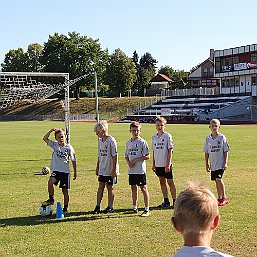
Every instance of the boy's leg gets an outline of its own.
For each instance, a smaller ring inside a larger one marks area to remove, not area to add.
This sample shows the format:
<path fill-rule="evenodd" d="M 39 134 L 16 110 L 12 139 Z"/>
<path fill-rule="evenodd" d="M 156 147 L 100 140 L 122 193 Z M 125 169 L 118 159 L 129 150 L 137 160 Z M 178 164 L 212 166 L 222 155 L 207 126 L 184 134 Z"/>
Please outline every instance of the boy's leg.
<path fill-rule="evenodd" d="M 114 198 L 114 189 L 112 184 L 107 184 L 108 196 L 108 207 L 113 208 Z"/>
<path fill-rule="evenodd" d="M 132 200 L 132 202 L 133 206 L 137 206 L 138 198 L 138 190 L 137 185 L 131 185 Z"/>
<path fill-rule="evenodd" d="M 225 188 L 224 183 L 222 179 L 217 178 L 215 179 L 216 185 L 218 196 L 219 200 L 221 198 L 226 198 L 225 193 Z"/>
<path fill-rule="evenodd" d="M 173 179 L 167 179 L 167 182 L 169 186 L 171 195 L 173 199 L 173 205 L 174 207 L 174 203 L 176 198 L 176 189 Z"/>
<path fill-rule="evenodd" d="M 54 185 L 57 181 L 54 177 L 50 177 L 48 181 L 48 189 L 49 199 L 43 202 L 42 201 L 42 205 L 46 206 L 49 205 L 53 205 L 54 203 Z"/>
<path fill-rule="evenodd" d="M 147 187 L 147 185 L 143 185 L 145 186 L 140 186 L 142 192 L 144 197 L 145 209 L 147 211 L 149 211 L 149 193 Z"/>
<path fill-rule="evenodd" d="M 67 188 L 62 188 L 62 190 L 64 198 L 64 208 L 62 208 L 66 211 L 67 211 L 69 202 L 69 193 Z"/>
<path fill-rule="evenodd" d="M 164 199 L 167 198 L 168 198 L 168 192 L 167 188 L 166 181 L 165 177 L 159 177 L 159 181 L 160 183 L 161 189 Z"/>
<path fill-rule="evenodd" d="M 103 198 L 103 194 L 105 186 L 105 182 L 99 182 L 99 185 L 97 193 L 97 206 L 100 206 L 102 198 Z"/>

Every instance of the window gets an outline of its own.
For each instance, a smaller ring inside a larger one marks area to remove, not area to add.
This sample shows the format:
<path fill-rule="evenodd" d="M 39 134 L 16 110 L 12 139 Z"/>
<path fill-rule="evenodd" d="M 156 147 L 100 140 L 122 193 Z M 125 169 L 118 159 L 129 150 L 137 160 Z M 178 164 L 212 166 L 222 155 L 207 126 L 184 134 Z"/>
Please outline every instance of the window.
<path fill-rule="evenodd" d="M 256 75 L 254 75 L 253 77 L 252 75 L 251 82 L 252 80 L 252 85 L 256 85 Z"/>
<path fill-rule="evenodd" d="M 251 56 L 251 62 L 257 62 L 257 53 L 252 53 Z"/>

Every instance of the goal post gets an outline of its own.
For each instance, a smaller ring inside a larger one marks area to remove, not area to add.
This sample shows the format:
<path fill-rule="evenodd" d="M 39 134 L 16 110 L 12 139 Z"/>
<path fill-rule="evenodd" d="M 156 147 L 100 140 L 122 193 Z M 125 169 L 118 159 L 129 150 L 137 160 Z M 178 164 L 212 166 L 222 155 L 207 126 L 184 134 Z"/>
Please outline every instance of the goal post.
<path fill-rule="evenodd" d="M 50 96 L 63 90 L 65 98 L 64 102 L 65 120 L 65 126 L 67 138 L 67 143 L 70 143 L 70 118 L 69 95 L 69 87 L 75 83 L 79 80 L 85 76 L 82 76 L 72 81 L 69 80 L 69 73 L 40 72 L 0 72 L 0 109 L 4 109 L 11 105 L 17 101 L 23 99 L 30 99 L 37 100 L 49 97 Z M 52 85 L 44 81 L 44 79 L 42 83 L 39 78 L 64 78 L 64 84 L 60 83 Z"/>

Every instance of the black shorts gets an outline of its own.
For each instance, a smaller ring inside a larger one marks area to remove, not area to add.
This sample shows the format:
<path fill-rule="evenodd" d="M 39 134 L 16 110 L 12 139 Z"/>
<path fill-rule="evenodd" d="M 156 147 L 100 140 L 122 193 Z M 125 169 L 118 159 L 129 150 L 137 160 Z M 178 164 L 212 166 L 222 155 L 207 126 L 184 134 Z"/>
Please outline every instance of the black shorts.
<path fill-rule="evenodd" d="M 50 177 L 52 177 L 57 181 L 53 184 L 57 186 L 60 181 L 59 187 L 62 188 L 70 189 L 70 173 L 66 173 L 57 171 L 53 171 Z"/>
<path fill-rule="evenodd" d="M 163 177 L 167 179 L 173 179 L 172 167 L 171 165 L 170 170 L 169 172 L 165 172 L 165 167 L 157 167 L 155 168 L 155 172 L 158 177 Z"/>
<path fill-rule="evenodd" d="M 146 185 L 146 174 L 129 174 L 129 185 L 135 185 L 142 186 Z"/>
<path fill-rule="evenodd" d="M 223 177 L 224 169 L 218 169 L 220 170 L 211 171 L 211 180 L 214 181 L 218 178 L 219 179 L 221 179 Z"/>
<path fill-rule="evenodd" d="M 98 177 L 98 181 L 101 182 L 102 182 L 112 185 L 117 183 L 117 177 L 112 178 L 111 176 L 107 176 L 99 175 Z"/>

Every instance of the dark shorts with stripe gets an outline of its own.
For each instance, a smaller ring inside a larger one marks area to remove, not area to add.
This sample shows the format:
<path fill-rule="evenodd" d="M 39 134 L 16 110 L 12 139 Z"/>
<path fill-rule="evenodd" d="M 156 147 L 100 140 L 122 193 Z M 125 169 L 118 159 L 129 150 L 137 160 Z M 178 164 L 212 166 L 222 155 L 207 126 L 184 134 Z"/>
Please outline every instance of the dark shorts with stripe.
<path fill-rule="evenodd" d="M 146 174 L 129 174 L 129 185 L 135 185 L 142 186 L 146 185 Z"/>
<path fill-rule="evenodd" d="M 57 171 L 53 171 L 50 177 L 52 177 L 57 181 L 53 184 L 57 186 L 60 181 L 59 187 L 62 188 L 70 189 L 70 173 L 66 173 Z"/>
<path fill-rule="evenodd" d="M 158 177 L 163 177 L 167 179 L 173 179 L 172 167 L 171 165 L 170 170 L 169 172 L 165 172 L 165 167 L 157 167 L 155 168 L 155 172 Z"/>
<path fill-rule="evenodd" d="M 101 182 L 102 182 L 112 185 L 117 183 L 117 177 L 114 177 L 114 178 L 110 176 L 106 176 L 100 175 L 98 177 L 98 181 Z"/>
<path fill-rule="evenodd" d="M 214 181 L 217 179 L 222 179 L 224 173 L 224 169 L 218 169 L 220 170 L 211 171 L 211 180 Z"/>

